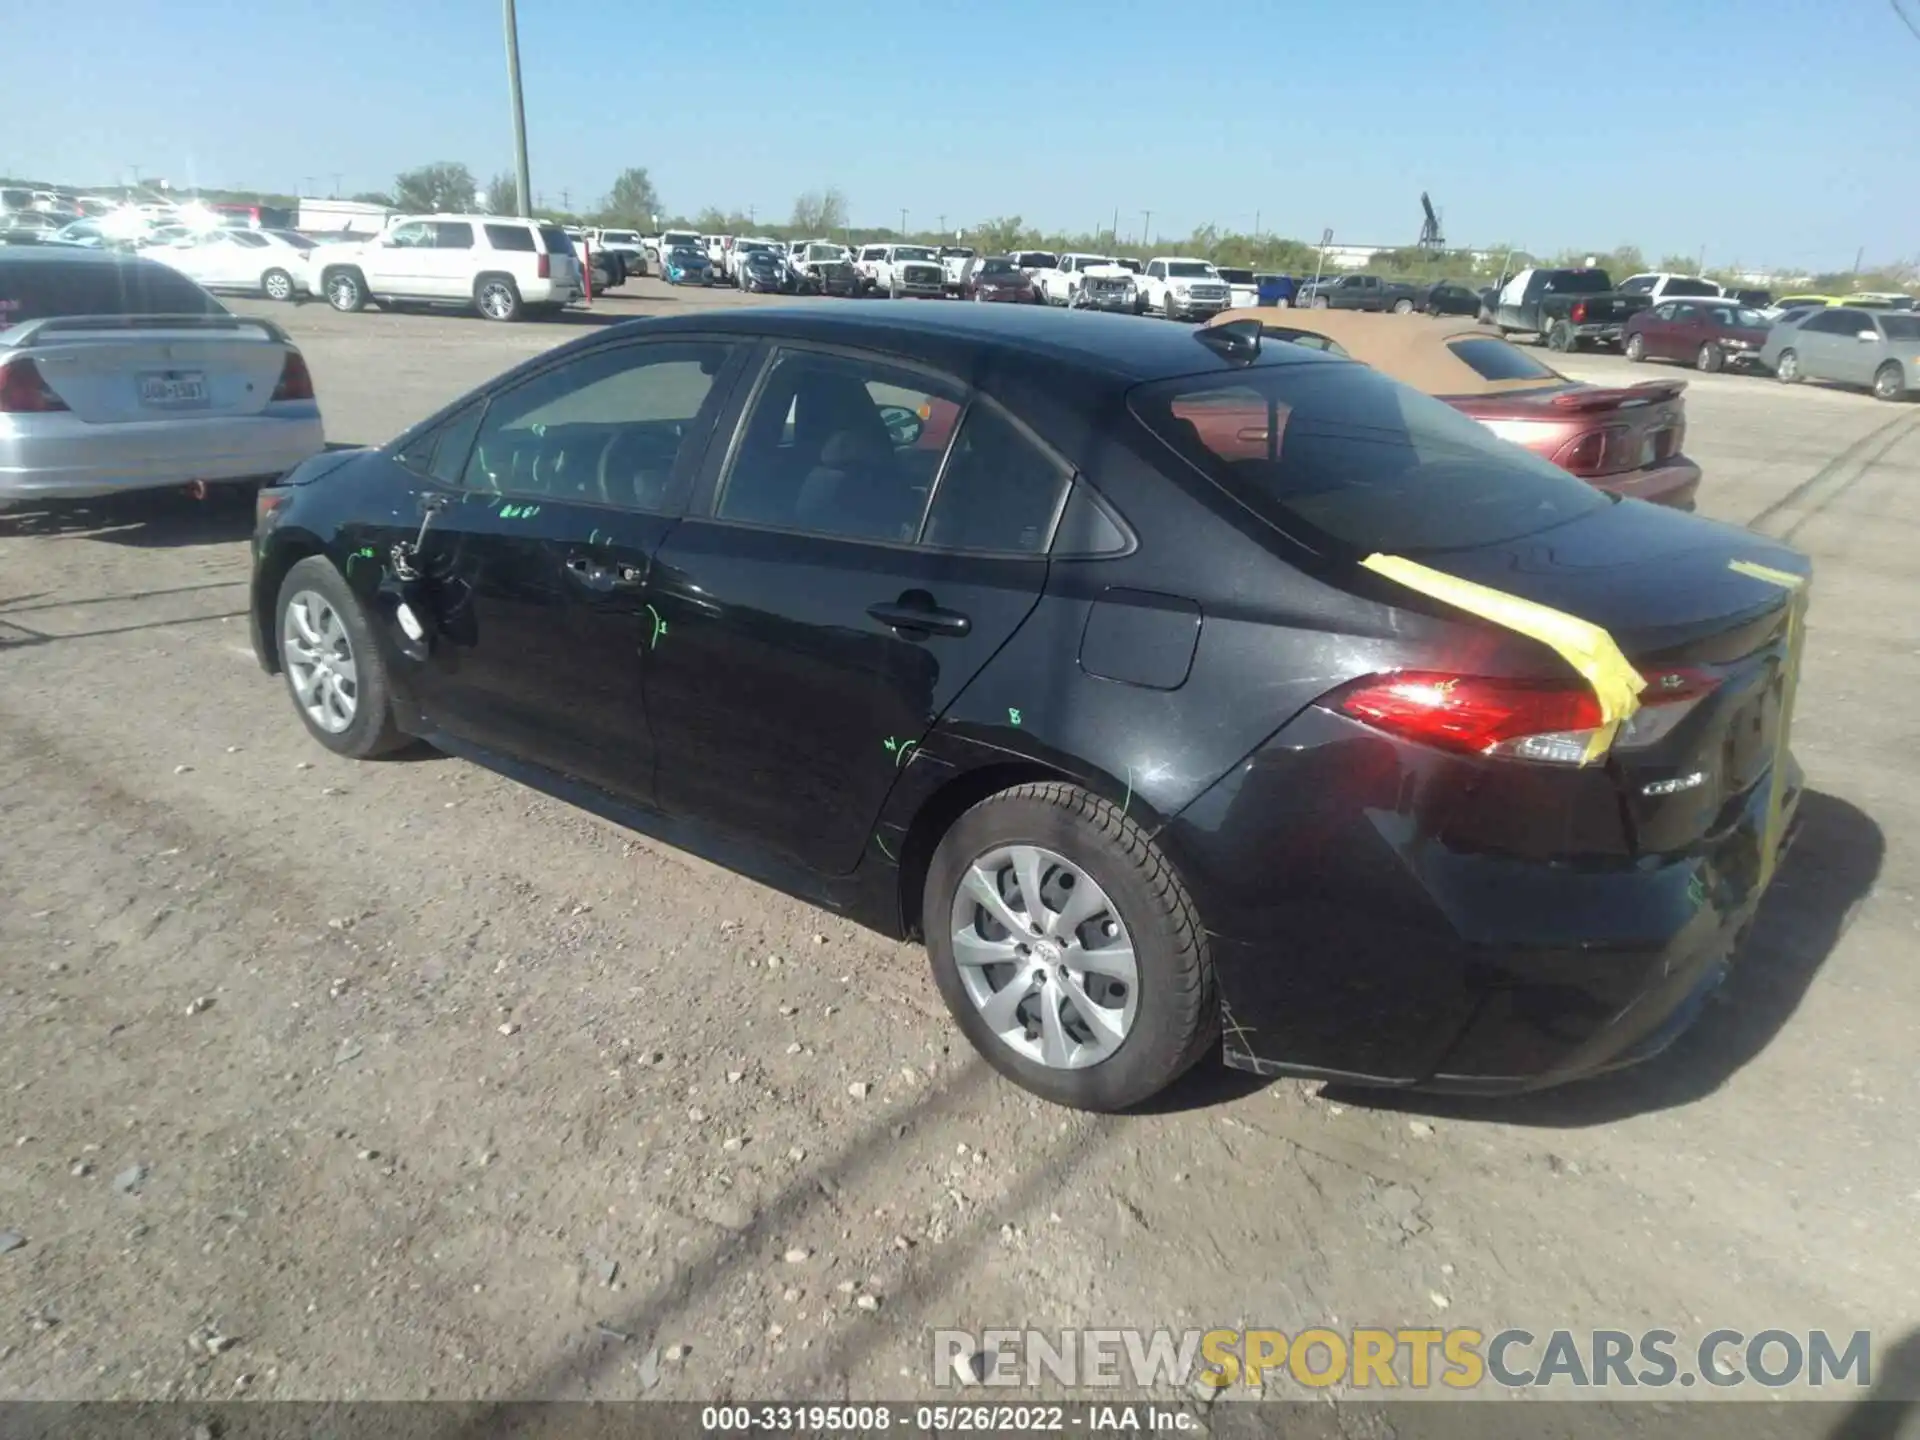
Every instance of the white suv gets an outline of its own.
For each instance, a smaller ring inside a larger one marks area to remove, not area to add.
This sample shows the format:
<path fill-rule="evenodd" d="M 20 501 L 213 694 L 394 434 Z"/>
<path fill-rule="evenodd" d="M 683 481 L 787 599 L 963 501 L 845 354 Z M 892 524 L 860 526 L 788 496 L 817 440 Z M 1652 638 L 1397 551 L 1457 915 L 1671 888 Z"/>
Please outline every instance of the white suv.
<path fill-rule="evenodd" d="M 488 320 L 513 321 L 528 313 L 552 313 L 583 296 L 581 267 L 570 239 L 559 226 L 519 218 L 481 215 L 398 216 L 383 234 L 368 241 L 321 245 L 308 253 L 307 273 L 316 291 L 341 312 L 359 311 L 370 301 L 459 305 L 474 308 Z"/>

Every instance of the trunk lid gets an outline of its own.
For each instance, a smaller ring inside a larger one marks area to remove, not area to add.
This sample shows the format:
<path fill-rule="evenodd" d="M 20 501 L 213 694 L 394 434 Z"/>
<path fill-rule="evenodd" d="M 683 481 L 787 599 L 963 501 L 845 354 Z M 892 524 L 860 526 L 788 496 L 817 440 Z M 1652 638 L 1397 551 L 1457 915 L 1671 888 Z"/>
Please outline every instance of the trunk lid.
<path fill-rule="evenodd" d="M 1684 379 L 1666 379 L 1619 387 L 1584 385 L 1482 397 L 1465 397 L 1449 402 L 1486 425 L 1494 434 L 1543 455 L 1583 478 L 1591 479 L 1630 472 L 1663 462 L 1680 453 L 1685 436 Z"/>
<path fill-rule="evenodd" d="M 252 415 L 262 413 L 278 385 L 287 349 L 270 325 L 239 318 L 103 317 L 45 322 L 35 331 L 28 351 L 44 382 L 81 422 L 101 424 Z"/>
<path fill-rule="evenodd" d="M 1755 788 L 1770 778 L 1789 719 L 1786 707 L 1797 656 L 1789 656 L 1791 590 L 1731 567 L 1738 561 L 1806 577 L 1811 567 L 1799 552 L 1719 522 L 1625 501 L 1532 537 L 1428 557 L 1426 563 L 1453 574 L 1569 613 L 1603 627 L 1651 684 L 1641 697 L 1643 709 L 1620 735 L 1605 764 L 1617 785 L 1634 849 L 1642 854 L 1680 852 L 1731 831 L 1750 813 Z"/>

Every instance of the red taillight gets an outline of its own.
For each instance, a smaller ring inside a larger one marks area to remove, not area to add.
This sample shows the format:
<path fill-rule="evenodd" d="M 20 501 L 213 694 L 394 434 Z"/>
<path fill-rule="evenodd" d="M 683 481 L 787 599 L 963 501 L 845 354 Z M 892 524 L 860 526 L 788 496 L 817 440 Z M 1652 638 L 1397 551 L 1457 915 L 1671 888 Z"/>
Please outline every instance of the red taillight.
<path fill-rule="evenodd" d="M 1577 301 L 1572 307 L 1570 313 L 1570 321 L 1575 324 L 1581 324 L 1585 322 L 1587 310 L 1586 301 Z"/>
<path fill-rule="evenodd" d="M 1337 695 L 1333 702 L 1341 713 L 1390 734 L 1443 750 L 1556 764 L 1582 764 L 1589 739 L 1602 722 L 1599 704 L 1591 690 L 1579 681 L 1535 681 L 1421 672 L 1401 672 L 1365 678 Z M 1638 710 L 1620 728 L 1613 742 L 1617 749 L 1643 749 L 1664 739 L 1720 681 L 1712 673 L 1682 666 L 1646 672 Z"/>
<path fill-rule="evenodd" d="M 48 387 L 31 358 L 20 356 L 0 366 L 0 413 L 48 413 L 66 411 L 69 407 Z"/>
<path fill-rule="evenodd" d="M 276 388 L 271 397 L 272 401 L 310 401 L 316 397 L 310 373 L 300 352 L 289 349 L 286 354 Z"/>
<path fill-rule="evenodd" d="M 551 258 L 549 253 L 540 253 L 537 258 L 537 277 L 544 280 L 551 278 Z"/>
<path fill-rule="evenodd" d="M 1598 473 L 1604 460 L 1606 436 L 1605 430 L 1591 430 L 1583 433 L 1562 447 L 1554 456 L 1554 463 L 1576 475 L 1588 475 Z"/>
<path fill-rule="evenodd" d="M 1531 736 L 1593 730 L 1602 722 L 1598 702 L 1591 690 L 1579 681 L 1535 682 L 1421 672 L 1403 672 L 1371 678 L 1344 693 L 1337 702 L 1341 712 L 1377 728 L 1424 744 L 1468 754 L 1486 754 L 1507 743 Z"/>

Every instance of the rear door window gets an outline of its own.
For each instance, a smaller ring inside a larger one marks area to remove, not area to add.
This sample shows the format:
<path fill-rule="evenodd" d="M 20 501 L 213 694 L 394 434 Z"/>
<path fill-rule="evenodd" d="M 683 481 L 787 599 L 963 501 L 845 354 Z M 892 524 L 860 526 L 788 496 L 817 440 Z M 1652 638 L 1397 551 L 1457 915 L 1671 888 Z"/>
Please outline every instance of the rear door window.
<path fill-rule="evenodd" d="M 474 241 L 473 225 L 467 222 L 434 222 L 434 248 L 461 250 L 472 249 Z"/>
<path fill-rule="evenodd" d="M 64 263 L 38 259 L 10 264 L 0 257 L 0 327 L 51 317 L 119 315 L 219 315 L 226 309 L 185 275 L 166 266 L 148 261 Z"/>
<path fill-rule="evenodd" d="M 1409 554 L 1489 544 L 1542 531 L 1592 512 L 1612 502 L 1562 469 L 1497 439 L 1479 423 L 1364 366 L 1296 361 L 1152 384 L 1135 389 L 1128 401 L 1136 416 L 1174 452 L 1277 528 L 1315 549 L 1361 557 L 1374 552 Z"/>
<path fill-rule="evenodd" d="M 529 227 L 518 225 L 490 224 L 483 226 L 488 243 L 494 250 L 531 253 L 536 249 L 533 233 Z"/>

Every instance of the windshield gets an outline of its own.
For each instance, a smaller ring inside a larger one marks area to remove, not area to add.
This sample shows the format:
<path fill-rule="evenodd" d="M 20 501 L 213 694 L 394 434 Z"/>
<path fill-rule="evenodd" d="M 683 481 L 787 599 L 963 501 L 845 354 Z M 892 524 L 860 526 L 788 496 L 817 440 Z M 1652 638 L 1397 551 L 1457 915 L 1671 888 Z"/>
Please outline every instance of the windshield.
<path fill-rule="evenodd" d="M 1023 252 L 1017 257 L 1019 266 L 1025 268 L 1057 268 L 1058 256 L 1050 252 Z"/>
<path fill-rule="evenodd" d="M 1587 484 L 1517 446 L 1502 442 L 1476 421 L 1361 364 L 1329 363 L 1281 364 L 1228 374 L 1211 374 L 1142 386 L 1128 400 L 1135 414 L 1172 449 L 1280 529 L 1309 544 L 1349 551 L 1356 559 L 1375 552 L 1405 554 L 1488 544 L 1538 532 L 1612 503 Z"/>
<path fill-rule="evenodd" d="M 894 258 L 898 261 L 932 261 L 938 258 L 935 251 L 930 248 L 913 246 L 897 246 L 894 250 Z"/>
<path fill-rule="evenodd" d="M 829 262 L 842 260 L 844 252 L 841 246 L 823 244 L 812 244 L 807 247 L 806 259 L 811 262 Z"/>
<path fill-rule="evenodd" d="M 114 263 L 50 261 L 11 265 L 0 263 L 0 331 L 12 324 L 58 316 L 151 315 L 215 315 L 228 313 L 218 302 L 179 272 L 154 262 L 129 258 Z"/>
<path fill-rule="evenodd" d="M 638 236 L 636 232 L 628 230 L 602 230 L 601 235 L 602 244 L 638 244 Z"/>
<path fill-rule="evenodd" d="M 976 276 L 1002 275 L 1019 273 L 1019 268 L 1011 259 L 1003 257 L 993 257 L 980 262 L 975 271 Z"/>
<path fill-rule="evenodd" d="M 706 260 L 705 254 L 689 246 L 682 245 L 673 247 L 669 253 L 669 258 L 678 264 L 686 264 Z"/>
<path fill-rule="evenodd" d="M 295 231 L 279 229 L 263 232 L 286 244 L 302 250 L 309 250 L 316 247 L 317 242 L 310 237 Z"/>
<path fill-rule="evenodd" d="M 940 248 L 939 254 L 941 259 L 956 258 L 974 258 L 976 252 L 972 248 L 962 247 L 946 246 Z"/>
<path fill-rule="evenodd" d="M 1167 263 L 1167 276 L 1174 278 L 1216 278 L 1216 273 L 1212 266 L 1204 262 L 1188 261 L 1176 261 Z"/>
<path fill-rule="evenodd" d="M 1920 340 L 1920 316 L 1904 314 L 1878 316 L 1879 326 L 1889 339 L 1902 342 Z"/>
<path fill-rule="evenodd" d="M 670 249 L 697 246 L 701 243 L 699 235 L 688 232 L 668 232 L 662 236 L 662 244 Z"/>

